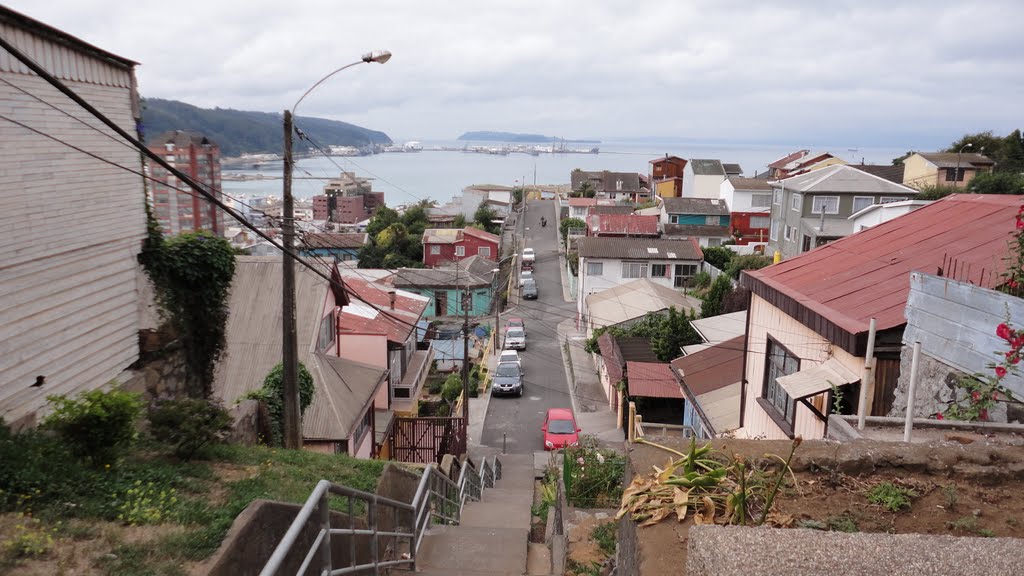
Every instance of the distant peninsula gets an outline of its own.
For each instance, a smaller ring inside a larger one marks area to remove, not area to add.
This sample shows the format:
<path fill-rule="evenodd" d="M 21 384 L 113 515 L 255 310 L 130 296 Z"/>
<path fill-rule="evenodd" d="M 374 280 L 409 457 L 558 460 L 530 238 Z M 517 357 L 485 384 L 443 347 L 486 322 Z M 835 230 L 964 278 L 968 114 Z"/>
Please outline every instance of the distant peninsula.
<path fill-rule="evenodd" d="M 245 153 L 280 153 L 283 146 L 282 116 L 277 113 L 271 113 L 218 108 L 204 109 L 179 101 L 154 98 L 146 98 L 143 105 L 142 120 L 145 137 L 151 138 L 169 130 L 190 130 L 200 132 L 219 146 L 222 156 L 235 157 Z M 294 122 L 307 135 L 320 146 L 344 146 L 363 147 L 375 144 L 389 145 L 393 142 L 385 133 L 338 121 L 300 116 Z M 295 150 L 302 151 L 310 148 L 304 140 L 295 139 Z"/>
<path fill-rule="evenodd" d="M 600 143 L 601 140 L 570 139 L 534 134 L 515 133 L 496 131 L 474 131 L 467 132 L 458 137 L 458 141 L 480 141 L 503 142 L 530 143 L 550 143 L 557 142 L 580 143 Z"/>

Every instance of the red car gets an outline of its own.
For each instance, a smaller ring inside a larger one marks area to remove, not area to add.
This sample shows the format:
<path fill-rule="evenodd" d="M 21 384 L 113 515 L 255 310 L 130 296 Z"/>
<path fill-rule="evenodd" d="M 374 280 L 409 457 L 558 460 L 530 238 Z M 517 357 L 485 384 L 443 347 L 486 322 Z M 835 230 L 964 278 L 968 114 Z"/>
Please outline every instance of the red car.
<path fill-rule="evenodd" d="M 556 450 L 571 446 L 578 445 L 579 439 L 578 434 L 581 430 L 577 425 L 571 410 L 563 408 L 550 408 L 547 413 L 542 429 L 544 436 L 544 444 L 545 450 Z"/>
<path fill-rule="evenodd" d="M 506 332 L 508 329 L 517 327 L 522 329 L 525 334 L 525 326 L 524 321 L 520 318 L 511 317 L 506 319 L 505 326 Z"/>

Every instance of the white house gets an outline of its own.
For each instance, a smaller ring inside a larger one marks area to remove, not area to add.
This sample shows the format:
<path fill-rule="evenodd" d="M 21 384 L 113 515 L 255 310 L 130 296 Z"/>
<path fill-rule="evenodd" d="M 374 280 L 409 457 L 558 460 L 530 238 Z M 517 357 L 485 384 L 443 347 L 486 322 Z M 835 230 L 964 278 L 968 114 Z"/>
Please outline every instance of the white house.
<path fill-rule="evenodd" d="M 696 239 L 673 240 L 638 238 L 586 237 L 578 240 L 577 247 L 579 258 L 579 279 L 577 286 L 578 321 L 585 321 L 587 296 L 639 278 L 647 278 L 660 285 L 677 288 L 698 272 L 704 256 Z"/>
<path fill-rule="evenodd" d="M 857 232 L 888 221 L 916 210 L 921 207 L 931 204 L 931 201 L 923 200 L 904 200 L 882 204 L 873 204 L 853 214 L 849 218 L 853 223 L 853 231 Z"/>
<path fill-rule="evenodd" d="M 719 198 L 721 184 L 728 176 L 721 162 L 716 159 L 692 159 L 685 165 L 683 176 L 683 197 L 710 198 Z"/>
<path fill-rule="evenodd" d="M 146 232 L 145 195 L 142 178 L 127 169 L 139 170 L 141 153 L 101 132 L 84 129 L 81 123 L 48 107 L 44 102 L 56 102 L 79 118 L 92 117 L 6 52 L 0 51 L 0 107 L 6 116 L 77 147 L 88 150 L 125 169 L 112 166 L 11 122 L 0 122 L 0 191 L 0 214 L 4 214 L 4 242 L 0 242 L 0 292 L 3 296 L 0 333 L 0 418 L 16 425 L 29 424 L 46 403 L 46 395 L 71 394 L 98 388 L 112 380 L 139 358 L 139 330 L 147 316 L 143 293 L 145 282 L 137 260 Z M 140 111 L 133 62 L 100 49 L 52 27 L 0 6 L 0 35 L 79 94 L 129 133 L 135 133 Z M 42 376 L 42 386 L 31 387 Z"/>

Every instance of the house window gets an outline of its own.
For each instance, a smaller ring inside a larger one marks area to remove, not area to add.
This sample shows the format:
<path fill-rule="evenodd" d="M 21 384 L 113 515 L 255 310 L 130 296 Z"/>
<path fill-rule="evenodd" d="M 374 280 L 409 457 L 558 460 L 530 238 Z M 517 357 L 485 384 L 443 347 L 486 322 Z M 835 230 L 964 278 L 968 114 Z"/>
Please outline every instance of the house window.
<path fill-rule="evenodd" d="M 770 240 L 774 241 L 778 241 L 778 222 L 772 219 L 770 227 L 769 236 Z"/>
<path fill-rule="evenodd" d="M 785 225 L 784 232 L 784 239 L 787 241 L 791 241 L 791 235 L 793 230 L 794 230 L 791 226 L 787 225 Z"/>
<path fill-rule="evenodd" d="M 491 250 L 490 247 L 479 247 L 478 250 L 478 255 L 480 256 L 489 258 L 491 254 Z"/>
<path fill-rule="evenodd" d="M 354 443 L 358 444 L 359 441 L 370 427 L 372 423 L 373 410 L 368 410 L 361 421 L 353 432 L 351 439 Z"/>
<path fill-rule="evenodd" d="M 765 378 L 762 396 L 775 408 L 785 421 L 791 425 L 794 423 L 795 403 L 781 386 L 777 382 L 777 378 L 798 372 L 800 368 L 800 359 L 769 337 L 767 340 Z"/>
<path fill-rule="evenodd" d="M 698 266 L 695 264 L 676 264 L 675 267 L 675 273 L 676 277 L 682 277 L 686 278 L 691 277 L 697 274 L 697 270 Z"/>
<path fill-rule="evenodd" d="M 431 245 L 430 248 L 430 254 L 435 255 L 439 255 L 440 253 L 440 246 L 438 245 Z"/>
<path fill-rule="evenodd" d="M 908 198 L 902 197 L 886 197 L 884 196 L 880 198 L 880 204 L 884 204 L 904 201 Z"/>
<path fill-rule="evenodd" d="M 616 189 L 617 191 L 621 191 L 623 188 L 623 181 L 619 180 L 617 180 L 616 183 Z"/>
<path fill-rule="evenodd" d="M 622 262 L 622 278 L 643 278 L 647 277 L 647 272 L 648 264 L 645 262 Z"/>
<path fill-rule="evenodd" d="M 814 196 L 812 199 L 812 214 L 820 214 L 824 211 L 825 214 L 838 214 L 839 210 L 839 196 Z"/>
<path fill-rule="evenodd" d="M 947 168 L 945 176 L 945 181 L 950 182 L 958 181 L 963 181 L 965 173 L 965 168 Z"/>
<path fill-rule="evenodd" d="M 664 264 L 651 264 L 651 277 L 655 278 L 668 277 L 668 266 Z"/>
<path fill-rule="evenodd" d="M 793 193 L 791 199 L 791 209 L 798 212 L 802 211 L 802 195 L 798 193 Z"/>
<path fill-rule="evenodd" d="M 465 254 L 465 247 L 463 246 L 456 246 L 455 249 L 455 256 L 458 257 L 463 257 Z"/>
<path fill-rule="evenodd" d="M 721 238 L 708 238 L 708 247 L 716 247 L 721 246 L 722 240 Z"/>
<path fill-rule="evenodd" d="M 706 216 L 705 223 L 706 225 L 715 226 L 719 225 L 719 217 L 717 216 Z"/>
<path fill-rule="evenodd" d="M 586 274 L 589 276 L 603 276 L 603 262 L 588 262 L 586 268 Z"/>
<path fill-rule="evenodd" d="M 870 206 L 874 203 L 874 197 L 864 196 L 855 196 L 853 203 L 853 213 L 856 213 Z"/>
<path fill-rule="evenodd" d="M 782 205 L 782 189 L 773 189 L 773 203 L 777 205 Z"/>
<path fill-rule="evenodd" d="M 322 352 L 330 347 L 334 343 L 336 322 L 334 312 L 333 311 L 322 319 L 319 329 L 317 349 Z"/>
<path fill-rule="evenodd" d="M 770 218 L 767 216 L 751 216 L 749 224 L 750 228 L 768 228 L 770 225 Z"/>
<path fill-rule="evenodd" d="M 772 200 L 772 195 L 768 194 L 752 194 L 751 199 L 751 206 L 757 208 L 770 207 Z"/>

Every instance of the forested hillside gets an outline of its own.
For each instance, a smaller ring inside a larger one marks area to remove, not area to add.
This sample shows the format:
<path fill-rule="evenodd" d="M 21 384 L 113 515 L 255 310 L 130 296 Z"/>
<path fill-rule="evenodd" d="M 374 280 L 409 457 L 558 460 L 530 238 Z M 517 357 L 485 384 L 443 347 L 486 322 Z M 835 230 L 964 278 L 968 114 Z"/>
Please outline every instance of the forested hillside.
<path fill-rule="evenodd" d="M 143 117 L 144 136 L 151 138 L 169 130 L 181 129 L 198 131 L 219 145 L 222 156 L 237 156 L 243 153 L 280 153 L 283 145 L 282 119 L 280 114 L 216 108 L 204 109 L 178 101 L 153 98 L 144 99 Z M 392 144 L 391 140 L 385 133 L 367 129 L 343 122 L 316 118 L 298 117 L 296 124 L 317 143 L 323 146 L 340 145 L 361 147 L 370 144 Z M 295 149 L 300 152 L 308 147 L 306 143 L 296 138 Z"/>

